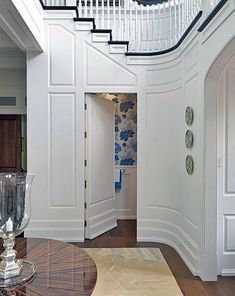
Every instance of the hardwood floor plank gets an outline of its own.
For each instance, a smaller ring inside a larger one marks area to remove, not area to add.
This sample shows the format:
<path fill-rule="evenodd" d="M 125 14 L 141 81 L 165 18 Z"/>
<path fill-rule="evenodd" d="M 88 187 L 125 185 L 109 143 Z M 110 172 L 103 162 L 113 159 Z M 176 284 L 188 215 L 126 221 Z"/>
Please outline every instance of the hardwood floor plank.
<path fill-rule="evenodd" d="M 137 242 L 136 225 L 136 220 L 118 220 L 118 227 L 100 236 L 93 240 L 87 240 L 83 243 L 73 243 L 79 247 L 96 248 L 110 248 L 141 247 L 156 247 L 160 249 L 172 272 L 184 296 L 235 296 L 235 277 L 218 277 L 218 282 L 202 282 L 198 277 L 194 277 L 183 261 L 174 249 L 169 246 L 159 243 L 141 243 Z"/>

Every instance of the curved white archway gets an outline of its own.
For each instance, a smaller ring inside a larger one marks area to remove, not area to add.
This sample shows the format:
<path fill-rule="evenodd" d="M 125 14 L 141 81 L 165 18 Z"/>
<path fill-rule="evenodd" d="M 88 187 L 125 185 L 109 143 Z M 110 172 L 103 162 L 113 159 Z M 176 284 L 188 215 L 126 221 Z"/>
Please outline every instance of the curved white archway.
<path fill-rule="evenodd" d="M 214 276 L 216 279 L 217 273 L 217 263 L 218 259 L 217 254 L 217 87 L 219 78 L 222 72 L 229 61 L 235 54 L 235 36 L 225 47 L 213 63 L 207 74 L 205 82 L 205 210 L 204 247 L 203 273 L 206 274 L 207 270 L 214 271 Z"/>

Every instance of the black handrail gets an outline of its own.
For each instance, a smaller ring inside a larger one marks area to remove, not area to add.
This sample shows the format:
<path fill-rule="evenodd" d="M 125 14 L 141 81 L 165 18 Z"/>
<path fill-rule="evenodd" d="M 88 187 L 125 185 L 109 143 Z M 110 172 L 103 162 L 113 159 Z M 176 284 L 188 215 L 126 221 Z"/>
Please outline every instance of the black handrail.
<path fill-rule="evenodd" d="M 129 56 L 149 56 L 160 55 L 168 53 L 173 51 L 177 49 L 182 43 L 185 39 L 196 24 L 198 22 L 202 15 L 202 11 L 199 11 L 199 12 L 194 19 L 188 28 L 177 43 L 173 46 L 167 49 L 159 51 L 153 52 L 127 52 L 126 55 Z"/>
<path fill-rule="evenodd" d="M 215 7 L 208 16 L 203 22 L 198 29 L 199 32 L 202 32 L 211 21 L 218 13 L 221 9 L 226 3 L 229 0 L 221 0 Z"/>

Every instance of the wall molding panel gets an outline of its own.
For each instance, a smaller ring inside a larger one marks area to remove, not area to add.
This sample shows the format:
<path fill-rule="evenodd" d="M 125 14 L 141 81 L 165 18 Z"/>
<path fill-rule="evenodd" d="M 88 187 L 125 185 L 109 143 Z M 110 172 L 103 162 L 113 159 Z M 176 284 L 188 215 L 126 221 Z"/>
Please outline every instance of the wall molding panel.
<path fill-rule="evenodd" d="M 87 43 L 86 46 L 86 70 L 87 68 L 86 85 L 89 86 L 95 86 L 99 87 L 103 85 L 104 86 L 110 86 L 114 87 L 119 86 L 121 87 L 126 86 L 136 86 L 136 74 L 131 71 L 126 67 L 119 63 L 108 55 L 104 53 L 100 50 L 92 45 Z M 97 69 L 102 69 L 102 75 L 97 74 Z"/>
<path fill-rule="evenodd" d="M 75 94 L 62 94 L 50 93 L 48 98 L 49 100 L 48 112 L 49 116 L 48 120 L 49 122 L 49 181 L 50 195 L 49 197 L 50 203 L 49 207 L 58 207 L 63 208 L 70 207 L 74 208 L 76 199 L 75 193 L 76 183 L 76 169 L 75 165 L 76 161 L 75 157 L 76 153 L 75 138 L 75 102 L 76 98 Z M 66 161 L 62 163 L 62 159 L 66 159 Z"/>
<path fill-rule="evenodd" d="M 50 24 L 49 27 L 49 46 L 50 50 L 49 55 L 50 59 L 49 62 L 50 82 L 50 86 L 75 86 L 76 75 L 75 68 L 76 63 L 75 52 L 75 34 L 70 31 L 63 26 L 59 24 Z M 63 51 L 58 45 L 58 40 L 63 40 Z M 63 75 L 60 74 L 63 73 Z"/>

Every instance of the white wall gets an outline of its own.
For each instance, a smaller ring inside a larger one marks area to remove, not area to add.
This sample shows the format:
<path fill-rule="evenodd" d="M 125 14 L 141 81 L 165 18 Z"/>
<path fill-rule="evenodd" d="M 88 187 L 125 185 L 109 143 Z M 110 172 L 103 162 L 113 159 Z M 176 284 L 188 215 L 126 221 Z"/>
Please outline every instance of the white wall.
<path fill-rule="evenodd" d="M 122 176 L 122 188 L 120 189 L 116 189 L 115 191 L 116 205 L 117 215 L 117 219 L 136 219 L 137 217 L 137 166 L 115 166 L 115 168 L 121 169 L 125 170 L 125 171 Z"/>
<path fill-rule="evenodd" d="M 0 106 L 0 114 L 26 114 L 26 74 L 25 69 L 0 69 L 0 97 L 16 97 L 16 106 Z"/>
<path fill-rule="evenodd" d="M 19 50 L 15 44 L 0 27 L 0 97 L 16 97 L 16 106 L 0 106 L 0 114 L 25 114 L 26 112 L 26 64 L 26 58 L 25 53 Z"/>
<path fill-rule="evenodd" d="M 193 273 L 200 275 L 202 279 L 212 280 L 216 279 L 216 209 L 214 192 L 209 185 L 214 183 L 208 165 L 214 166 L 210 151 L 214 133 L 204 140 L 204 136 L 210 129 L 210 116 L 204 117 L 207 100 L 205 89 L 205 81 L 208 71 L 218 55 L 233 36 L 235 1 L 230 1 L 225 5 L 218 18 L 201 34 L 194 31 L 179 50 L 166 55 L 158 57 L 126 57 L 122 54 L 109 54 L 109 45 L 96 38 L 92 39 L 88 24 L 81 32 L 78 25 L 74 25 L 71 12 L 48 12 L 45 27 L 45 41 L 49 40 L 42 55 L 28 54 L 27 64 L 28 76 L 28 124 L 29 128 L 28 155 L 28 168 L 36 173 L 33 191 L 32 218 L 27 234 L 31 236 L 39 236 L 70 240 L 82 240 L 84 236 L 83 226 L 84 178 L 84 94 L 105 92 L 130 93 L 137 92 L 138 108 L 138 152 L 137 197 L 138 241 L 159 241 L 167 243 L 176 249 Z M 184 120 L 185 109 L 189 104 L 194 110 L 195 118 L 192 127 L 195 141 L 191 152 L 185 148 L 184 138 L 187 127 Z M 185 168 L 185 158 L 188 153 L 194 157 L 195 169 L 192 176 L 187 175 Z M 63 133 L 71 140 L 64 144 Z M 54 188 L 66 187 L 59 191 L 54 195 Z M 69 204 L 71 193 L 72 189 L 74 199 Z M 65 160 L 67 165 L 63 166 Z"/>
<path fill-rule="evenodd" d="M 146 72 L 146 82 L 145 94 L 138 95 L 145 98 L 139 103 L 139 111 L 142 115 L 138 121 L 139 129 L 142 125 L 143 131 L 139 134 L 138 161 L 140 168 L 138 176 L 138 193 L 137 212 L 138 222 L 137 235 L 139 241 L 158 241 L 166 243 L 174 247 L 182 257 L 194 274 L 198 273 L 199 264 L 200 236 L 202 232 L 202 227 L 200 214 L 202 210 L 200 187 L 201 169 L 201 164 L 199 156 L 199 146 L 198 123 L 200 119 L 199 114 L 199 96 L 197 87 L 198 81 L 198 61 L 199 43 L 198 37 L 189 41 L 186 48 L 180 55 L 176 53 L 166 58 L 161 57 L 156 65 L 147 67 Z M 185 159 L 188 154 L 192 155 L 195 162 L 195 167 L 193 175 L 189 176 L 185 169 Z M 185 108 L 190 105 L 194 111 L 194 122 L 190 129 L 185 123 Z M 194 133 L 194 144 L 191 150 L 186 149 L 184 141 L 185 133 L 188 128 Z"/>

